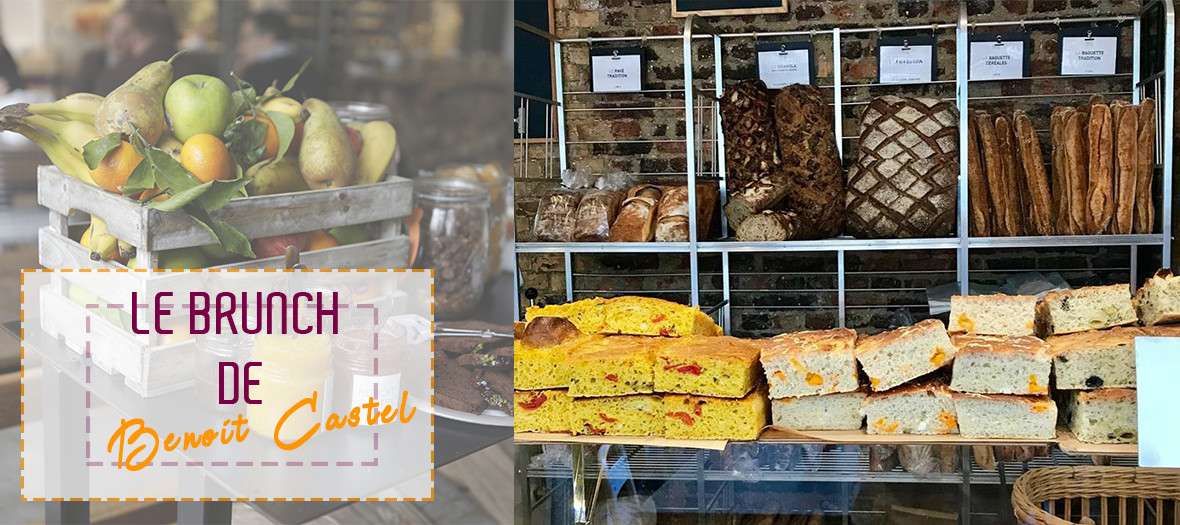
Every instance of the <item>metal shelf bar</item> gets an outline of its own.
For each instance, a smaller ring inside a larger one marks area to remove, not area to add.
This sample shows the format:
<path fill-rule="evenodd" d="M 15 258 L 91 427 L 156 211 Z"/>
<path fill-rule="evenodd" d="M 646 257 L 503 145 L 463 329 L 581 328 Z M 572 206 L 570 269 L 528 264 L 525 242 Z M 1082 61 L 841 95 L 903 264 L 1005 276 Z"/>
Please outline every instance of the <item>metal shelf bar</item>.
<path fill-rule="evenodd" d="M 1162 230 L 1166 236 L 1162 248 L 1162 267 L 1171 267 L 1172 233 L 1173 159 L 1173 128 L 1175 76 L 1175 47 L 1176 43 L 1175 30 L 1175 10 L 1172 0 L 1163 0 L 1165 36 L 1163 45 L 1165 58 L 1163 66 L 1166 73 L 1163 78 L 1163 96 L 1164 102 L 1161 114 L 1163 122 L 1163 159 L 1164 169 L 1163 173 Z M 1139 45 L 1138 40 L 1135 45 Z"/>
<path fill-rule="evenodd" d="M 969 228 L 968 224 L 969 214 L 968 208 L 970 203 L 966 175 L 968 171 L 967 148 L 962 146 L 968 144 L 967 135 L 967 128 L 962 117 L 969 114 L 968 110 L 969 92 L 967 80 L 969 76 L 967 61 L 969 39 L 967 35 L 968 29 L 967 7 L 965 2 L 960 2 L 960 6 L 956 35 L 956 80 L 965 80 L 956 84 L 956 105 L 960 116 L 959 129 L 959 174 L 956 231 L 958 238 L 956 257 L 956 275 L 960 295 L 969 295 L 969 246 L 968 242 Z"/>
<path fill-rule="evenodd" d="M 968 239 L 969 246 L 973 248 L 1018 248 L 1063 247 L 1108 246 L 1157 245 L 1164 244 L 1165 236 L 1158 234 L 1148 234 L 1136 235 L 1082 235 L 1078 236 L 1014 237 L 988 237 L 984 238 L 974 237 Z"/>
<path fill-rule="evenodd" d="M 967 28 L 1003 26 L 1057 25 L 1066 24 L 1075 24 L 1109 22 L 1123 23 L 1137 19 L 1137 16 L 1123 15 L 1113 16 L 1079 17 L 1063 19 L 1061 18 L 1045 19 L 1033 19 L 1014 21 L 997 21 L 971 22 L 967 23 Z"/>

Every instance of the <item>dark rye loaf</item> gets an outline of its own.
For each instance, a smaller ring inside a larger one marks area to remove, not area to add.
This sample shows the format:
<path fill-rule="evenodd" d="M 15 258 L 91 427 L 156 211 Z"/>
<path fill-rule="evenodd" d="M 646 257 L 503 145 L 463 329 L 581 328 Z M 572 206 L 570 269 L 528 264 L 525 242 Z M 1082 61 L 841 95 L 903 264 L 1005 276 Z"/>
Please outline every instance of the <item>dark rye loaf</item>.
<path fill-rule="evenodd" d="M 775 99 L 774 111 L 779 144 L 779 161 L 782 166 L 792 168 L 783 172 L 786 191 L 782 209 L 794 212 L 805 230 L 804 235 L 813 238 L 824 238 L 838 235 L 843 224 L 844 177 L 836 143 L 833 113 L 824 94 L 820 89 L 810 85 L 794 84 L 782 88 Z"/>
<path fill-rule="evenodd" d="M 772 171 L 777 163 L 775 148 L 776 144 L 774 122 L 772 111 L 772 96 L 762 81 L 757 79 L 742 81 L 726 89 L 722 97 L 720 106 L 725 142 L 727 178 L 736 182 L 752 180 Z"/>

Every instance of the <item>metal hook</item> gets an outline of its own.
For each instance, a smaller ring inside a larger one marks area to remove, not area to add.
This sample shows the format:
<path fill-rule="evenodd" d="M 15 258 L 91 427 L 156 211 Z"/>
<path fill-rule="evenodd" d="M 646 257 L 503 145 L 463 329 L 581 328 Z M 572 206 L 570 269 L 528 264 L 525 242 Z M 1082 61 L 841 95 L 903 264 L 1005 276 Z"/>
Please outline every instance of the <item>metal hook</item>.
<path fill-rule="evenodd" d="M 1028 33 L 1028 30 L 1026 24 L 1026 22 L 1023 18 L 1020 22 L 1020 28 L 1022 32 L 1027 33 Z"/>
<path fill-rule="evenodd" d="M 817 34 L 817 30 L 813 28 L 809 31 L 808 39 L 809 37 L 809 41 L 814 41 L 814 39 Z"/>
<path fill-rule="evenodd" d="M 780 45 L 780 55 L 785 55 L 789 52 L 785 43 Z"/>
<path fill-rule="evenodd" d="M 618 59 L 619 57 L 619 50 L 617 49 L 613 49 L 612 52 L 612 58 L 614 59 Z"/>
<path fill-rule="evenodd" d="M 1094 40 L 1093 34 L 1093 30 L 1088 28 L 1085 40 L 1089 41 Z"/>
<path fill-rule="evenodd" d="M 758 42 L 758 34 L 755 30 L 752 34 L 753 34 L 753 38 L 755 43 L 756 46 Z"/>
<path fill-rule="evenodd" d="M 908 38 L 903 40 L 903 44 L 902 49 L 905 50 L 909 50 L 910 48 Z"/>
<path fill-rule="evenodd" d="M 996 37 L 996 41 L 995 45 L 998 46 L 1002 46 L 1004 45 L 1003 41 L 1002 36 L 1001 34 L 997 34 Z"/>

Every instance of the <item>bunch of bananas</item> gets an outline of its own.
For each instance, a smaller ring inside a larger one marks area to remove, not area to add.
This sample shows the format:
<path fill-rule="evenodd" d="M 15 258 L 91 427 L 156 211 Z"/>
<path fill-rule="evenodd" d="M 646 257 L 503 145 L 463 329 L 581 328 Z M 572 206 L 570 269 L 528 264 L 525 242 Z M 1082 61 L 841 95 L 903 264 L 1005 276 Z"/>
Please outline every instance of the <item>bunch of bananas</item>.
<path fill-rule="evenodd" d="M 96 112 L 104 97 L 87 93 L 74 93 L 52 103 L 16 104 L 0 109 L 0 131 L 12 131 L 27 137 L 45 152 L 53 164 L 64 173 L 95 186 L 83 156 L 84 147 L 91 141 L 101 138 L 94 125 Z M 91 259 L 98 260 L 103 258 L 121 260 L 127 260 L 121 253 L 126 254 L 133 249 L 130 245 L 117 239 L 109 234 L 106 223 L 98 217 L 92 217 L 91 227 L 83 235 L 82 244 L 91 249 Z"/>

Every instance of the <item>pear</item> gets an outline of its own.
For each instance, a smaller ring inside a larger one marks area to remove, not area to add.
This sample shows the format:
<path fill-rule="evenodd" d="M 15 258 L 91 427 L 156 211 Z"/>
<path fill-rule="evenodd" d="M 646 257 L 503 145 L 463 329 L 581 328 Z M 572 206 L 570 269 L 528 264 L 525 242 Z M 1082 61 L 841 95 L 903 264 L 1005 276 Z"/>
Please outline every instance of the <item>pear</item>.
<path fill-rule="evenodd" d="M 163 99 L 167 89 L 171 85 L 173 73 L 171 62 L 179 53 L 166 61 L 157 61 L 145 66 L 123 84 L 108 94 L 98 108 L 95 117 L 95 128 L 101 136 L 111 133 L 131 133 L 133 124 L 148 143 L 155 145 L 167 127 L 163 105 Z"/>
<path fill-rule="evenodd" d="M 296 160 L 291 157 L 285 157 L 277 162 L 270 160 L 259 162 L 247 170 L 245 176 L 251 179 L 246 188 L 249 195 L 266 195 L 309 190 L 308 185 L 301 175 Z"/>
<path fill-rule="evenodd" d="M 352 143 L 344 127 L 330 106 L 321 100 L 310 98 L 303 103 L 309 115 L 304 124 L 304 133 L 298 157 L 300 172 L 310 189 L 334 188 L 353 185 L 357 161 L 357 156 Z"/>

